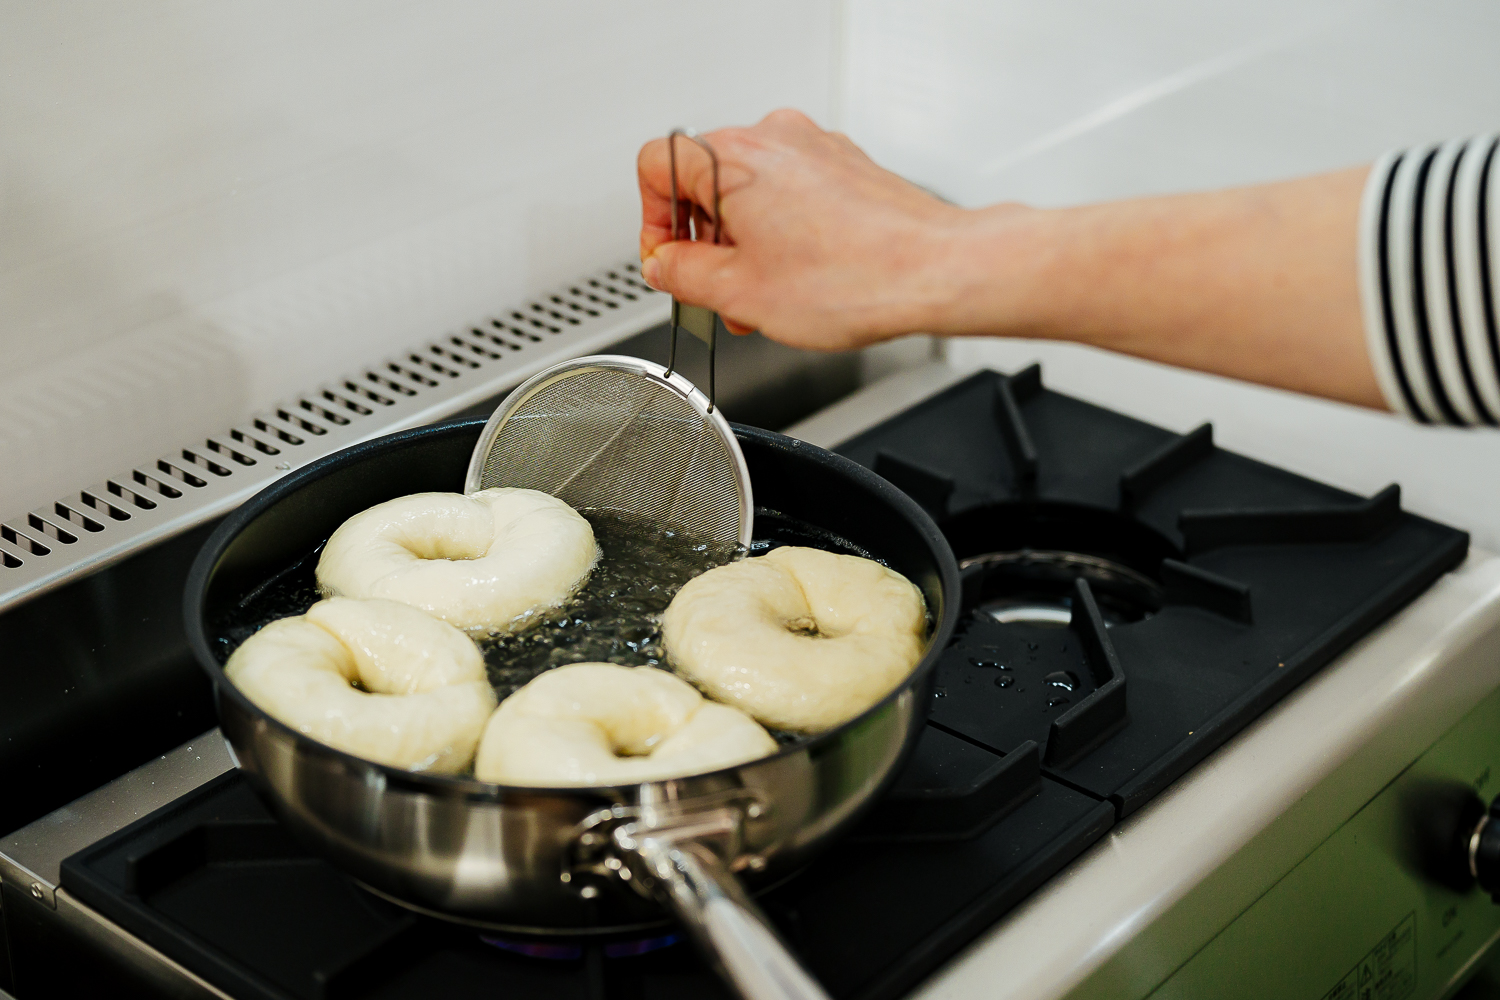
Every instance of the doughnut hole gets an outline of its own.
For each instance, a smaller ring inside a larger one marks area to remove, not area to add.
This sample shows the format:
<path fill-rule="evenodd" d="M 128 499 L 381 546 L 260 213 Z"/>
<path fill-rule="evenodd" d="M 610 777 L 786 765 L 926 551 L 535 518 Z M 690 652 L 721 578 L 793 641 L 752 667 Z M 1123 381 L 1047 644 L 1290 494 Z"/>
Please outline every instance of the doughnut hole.
<path fill-rule="evenodd" d="M 482 654 L 469 638 L 452 627 L 432 628 L 433 619 L 423 612 L 399 602 L 376 599 L 329 598 L 314 605 L 306 614 L 307 619 L 333 635 L 350 655 L 354 676 L 349 678 L 363 690 L 373 693 L 404 695 L 486 678 Z"/>

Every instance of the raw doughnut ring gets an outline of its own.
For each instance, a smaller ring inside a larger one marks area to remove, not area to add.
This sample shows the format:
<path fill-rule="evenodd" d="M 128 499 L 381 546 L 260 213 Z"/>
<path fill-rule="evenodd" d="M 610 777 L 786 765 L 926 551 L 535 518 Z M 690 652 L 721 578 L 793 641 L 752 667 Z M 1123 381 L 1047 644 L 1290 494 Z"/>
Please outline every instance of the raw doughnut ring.
<path fill-rule="evenodd" d="M 839 726 L 879 701 L 910 673 L 923 655 L 927 622 L 921 592 L 903 576 L 873 561 L 811 548 L 790 546 L 708 570 L 683 586 L 663 615 L 663 637 L 671 664 L 711 696 L 745 711 L 768 726 L 799 732 L 817 732 Z"/>
<path fill-rule="evenodd" d="M 627 667 L 604 663 L 579 663 L 546 671 L 503 701 L 484 731 L 475 765 L 476 778 L 506 784 L 550 787 L 630 784 L 708 772 L 774 753 L 776 741 L 759 725 L 739 710 L 705 700 L 692 686 L 668 672 L 650 667 Z"/>
<path fill-rule="evenodd" d="M 530 489 L 496 488 L 469 495 L 433 492 L 400 497 L 377 505 L 349 518 L 330 537 L 315 569 L 319 585 L 327 594 L 361 598 L 385 598 L 417 607 L 457 627 L 514 631 L 527 624 L 537 612 L 561 604 L 578 588 L 599 557 L 590 523 L 564 502 L 548 494 Z"/>
<path fill-rule="evenodd" d="M 332 598 L 313 605 L 305 615 L 273 621 L 244 641 L 227 660 L 225 674 L 254 704 L 280 721 L 321 742 L 372 761 L 415 770 L 454 774 L 468 767 L 485 724 L 497 701 L 477 646 L 459 630 L 405 604 L 390 601 Z"/>

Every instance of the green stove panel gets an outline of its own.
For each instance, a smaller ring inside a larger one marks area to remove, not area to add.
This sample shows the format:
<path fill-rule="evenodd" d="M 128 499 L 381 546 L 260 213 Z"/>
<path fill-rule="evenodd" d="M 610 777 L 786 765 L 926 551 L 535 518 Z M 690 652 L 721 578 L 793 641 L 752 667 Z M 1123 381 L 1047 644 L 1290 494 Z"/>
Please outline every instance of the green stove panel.
<path fill-rule="evenodd" d="M 1454 993 L 1500 935 L 1500 909 L 1480 888 L 1458 891 L 1439 883 L 1433 871 L 1436 852 L 1430 832 L 1455 802 L 1474 792 L 1487 801 L 1496 794 L 1500 765 L 1500 693 L 1496 691 L 1155 990 L 1151 1000 L 1206 997 L 1305 1000 L 1424 1000 Z"/>

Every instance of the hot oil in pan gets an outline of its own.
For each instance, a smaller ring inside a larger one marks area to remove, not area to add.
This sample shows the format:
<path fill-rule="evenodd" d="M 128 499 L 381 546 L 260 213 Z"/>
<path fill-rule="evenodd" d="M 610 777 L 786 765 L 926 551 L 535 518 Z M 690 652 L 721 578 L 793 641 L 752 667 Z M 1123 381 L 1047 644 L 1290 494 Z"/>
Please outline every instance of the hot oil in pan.
<path fill-rule="evenodd" d="M 520 633 L 480 639 L 493 686 L 501 700 L 547 669 L 576 662 L 599 661 L 636 666 L 665 666 L 660 617 L 683 584 L 710 568 L 728 561 L 733 552 L 708 546 L 701 541 L 607 511 L 585 511 L 603 555 L 583 588 L 567 603 L 536 626 Z M 750 547 L 756 556 L 781 545 L 806 545 L 846 554 L 868 555 L 840 537 L 772 511 L 761 509 L 756 514 L 757 536 Z M 790 743 L 799 737 L 771 730 L 780 743 Z"/>
<path fill-rule="evenodd" d="M 323 545 L 320 541 L 318 546 L 253 590 L 212 623 L 213 648 L 221 665 L 245 639 L 274 620 L 302 614 L 321 598 L 315 579 L 315 570 Z"/>
<path fill-rule="evenodd" d="M 599 661 L 634 666 L 662 666 L 666 654 L 661 644 L 660 617 L 683 583 L 732 557 L 733 549 L 716 549 L 699 540 L 611 511 L 587 510 L 581 512 L 590 521 L 602 556 L 583 587 L 564 605 L 545 615 L 538 624 L 517 633 L 479 638 L 493 686 L 501 700 L 547 669 L 576 662 Z"/>
<path fill-rule="evenodd" d="M 696 575 L 727 560 L 733 553 L 714 549 L 700 541 L 606 511 L 585 511 L 603 553 L 600 561 L 579 593 L 536 625 L 518 634 L 479 638 L 492 684 L 501 700 L 546 669 L 575 662 L 603 661 L 629 665 L 664 666 L 665 652 L 661 644 L 660 617 L 681 586 Z M 217 623 L 217 650 L 221 663 L 247 637 L 273 620 L 303 613 L 320 598 L 314 575 L 321 545 L 246 596 Z M 783 545 L 800 545 L 869 558 L 874 556 L 834 534 L 768 509 L 757 508 L 752 554 L 759 555 Z M 771 730 L 780 743 L 791 743 L 799 737 Z"/>

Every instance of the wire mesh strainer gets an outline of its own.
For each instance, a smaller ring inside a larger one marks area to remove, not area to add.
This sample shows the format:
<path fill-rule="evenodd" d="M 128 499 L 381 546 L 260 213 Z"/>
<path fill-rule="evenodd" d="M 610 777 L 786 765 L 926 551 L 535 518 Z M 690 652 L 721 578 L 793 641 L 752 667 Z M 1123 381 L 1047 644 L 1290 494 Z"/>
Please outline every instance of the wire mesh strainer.
<path fill-rule="evenodd" d="M 722 545 L 749 547 L 753 527 L 753 502 L 748 470 L 729 424 L 707 396 L 674 370 L 679 327 L 706 341 L 710 352 L 710 392 L 714 386 L 712 362 L 717 316 L 705 308 L 673 303 L 669 367 L 634 357 L 603 355 L 579 358 L 548 369 L 519 386 L 491 416 L 473 453 L 464 486 L 466 493 L 498 486 L 531 488 L 552 494 L 576 508 L 618 510 Z M 675 129 L 668 138 L 672 149 L 672 233 L 680 235 L 675 163 L 675 137 L 686 134 L 708 151 L 713 163 L 713 230 L 718 242 L 718 168 L 712 149 L 699 137 Z"/>
<path fill-rule="evenodd" d="M 532 488 L 553 494 L 577 509 L 617 509 L 721 544 L 749 546 L 752 531 L 753 503 L 749 477 L 741 451 L 725 418 L 689 380 L 652 362 L 632 357 L 603 355 L 581 358 L 553 367 L 523 384 L 493 413 L 475 449 L 465 482 L 466 493 L 497 486 Z"/>

